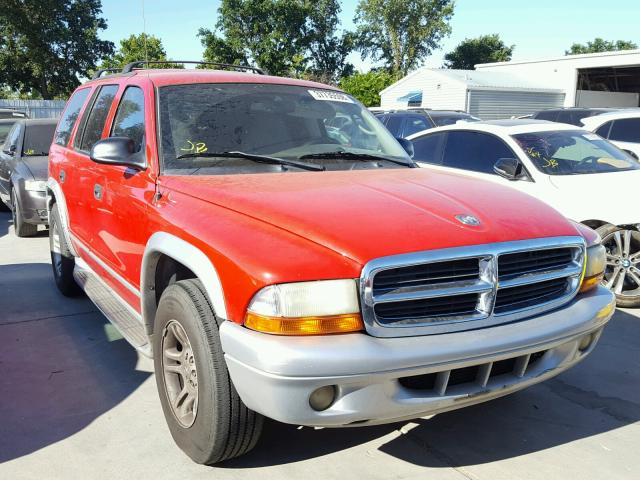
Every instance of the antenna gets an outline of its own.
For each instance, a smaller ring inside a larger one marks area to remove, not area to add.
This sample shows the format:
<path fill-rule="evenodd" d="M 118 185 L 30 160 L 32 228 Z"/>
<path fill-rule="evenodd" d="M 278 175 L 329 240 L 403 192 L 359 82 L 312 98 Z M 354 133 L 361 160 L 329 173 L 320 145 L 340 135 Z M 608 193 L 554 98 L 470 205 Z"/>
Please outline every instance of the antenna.
<path fill-rule="evenodd" d="M 143 31 L 144 53 L 145 51 L 145 61 L 148 61 L 147 39 L 146 28 L 145 6 L 144 0 L 141 0 L 142 8 Z"/>

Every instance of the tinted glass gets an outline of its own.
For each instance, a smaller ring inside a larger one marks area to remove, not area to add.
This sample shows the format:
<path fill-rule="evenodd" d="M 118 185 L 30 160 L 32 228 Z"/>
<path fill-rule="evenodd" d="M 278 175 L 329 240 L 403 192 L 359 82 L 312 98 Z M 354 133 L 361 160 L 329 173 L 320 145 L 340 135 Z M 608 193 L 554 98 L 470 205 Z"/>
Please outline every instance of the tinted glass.
<path fill-rule="evenodd" d="M 140 151 L 144 142 L 145 129 L 144 120 L 144 95 L 142 90 L 137 87 L 130 87 L 125 90 L 117 110 L 111 134 L 110 136 L 127 137 L 135 141 L 136 151 Z"/>
<path fill-rule="evenodd" d="M 555 121 L 558 115 L 558 111 L 552 110 L 554 111 L 543 111 L 536 113 L 533 117 L 533 118 L 543 120 Z"/>
<path fill-rule="evenodd" d="M 16 123 L 12 128 L 9 133 L 3 147 L 3 151 L 9 151 L 13 145 L 14 149 L 17 145 L 21 130 L 21 125 Z"/>
<path fill-rule="evenodd" d="M 73 127 L 79 115 L 79 113 L 87 98 L 90 92 L 90 88 L 84 88 L 86 89 L 79 90 L 71 97 L 67 104 L 64 112 L 59 122 L 57 131 L 55 132 L 54 143 L 65 146 L 68 144 Z"/>
<path fill-rule="evenodd" d="M 473 132 L 454 131 L 449 133 L 446 144 L 443 162 L 444 166 L 458 168 L 485 173 L 494 173 L 493 168 L 498 159 L 503 158 L 517 158 L 510 148 L 501 140 L 493 135 L 483 133 Z"/>
<path fill-rule="evenodd" d="M 266 159 L 235 158 L 227 156 L 237 152 L 293 161 L 301 161 L 336 170 L 360 168 L 400 168 L 411 163 L 406 153 L 386 129 L 363 105 L 344 93 L 289 85 L 239 83 L 235 84 L 202 84 L 172 85 L 159 88 L 159 116 L 163 169 L 174 174 L 195 174 L 204 175 L 300 171 L 294 165 L 284 169 Z M 401 163 L 373 161 L 371 156 L 396 160 Z"/>
<path fill-rule="evenodd" d="M 558 112 L 557 122 L 570 124 L 578 126 L 582 125 L 580 119 L 590 116 L 588 111 L 584 111 L 582 110 L 578 111 L 574 110 L 566 110 Z"/>
<path fill-rule="evenodd" d="M 57 125 L 53 124 L 33 124 L 27 125 L 23 144 L 22 153 L 25 156 L 37 156 L 48 155 L 50 146 L 52 141 L 56 126 Z"/>
<path fill-rule="evenodd" d="M 595 134 L 581 130 L 571 130 L 529 133 L 513 135 L 513 137 L 537 168 L 544 173 L 551 175 L 569 175 L 612 172 L 636 169 L 640 169 L 640 164 L 612 144 Z"/>
<path fill-rule="evenodd" d="M 404 137 L 407 137 L 415 133 L 431 128 L 430 122 L 424 117 L 419 115 L 411 115 L 408 116 L 405 124 Z"/>
<path fill-rule="evenodd" d="M 404 117 L 400 115 L 389 115 L 389 116 L 385 124 L 385 126 L 394 137 L 401 137 L 401 132 L 403 120 Z"/>
<path fill-rule="evenodd" d="M 79 145 L 80 150 L 85 151 L 90 151 L 92 147 L 101 137 L 105 124 L 106 119 L 116 93 L 118 89 L 118 85 L 108 85 L 100 88 L 88 116 L 84 127 L 84 131 L 82 136 L 82 140 Z"/>
<path fill-rule="evenodd" d="M 614 120 L 613 125 L 609 134 L 609 139 L 614 141 L 633 142 L 640 143 L 640 118 L 630 118 L 626 119 Z"/>
<path fill-rule="evenodd" d="M 442 164 L 442 148 L 446 137 L 446 133 L 436 133 L 438 134 L 426 135 L 424 136 L 412 141 L 414 148 L 414 160 L 420 162 L 425 162 L 435 164 Z"/>
<path fill-rule="evenodd" d="M 13 124 L 11 123 L 0 123 L 0 145 L 3 144 L 8 135 L 8 134 L 13 126 Z"/>
<path fill-rule="evenodd" d="M 604 138 L 608 138 L 609 134 L 610 128 L 611 127 L 613 122 L 609 121 L 600 126 L 595 132 L 599 135 Z"/>
<path fill-rule="evenodd" d="M 467 121 L 480 121 L 480 119 L 471 115 L 464 113 L 443 113 L 431 112 L 430 115 L 432 120 L 436 126 L 442 126 L 454 124 L 458 121 L 462 120 Z"/>

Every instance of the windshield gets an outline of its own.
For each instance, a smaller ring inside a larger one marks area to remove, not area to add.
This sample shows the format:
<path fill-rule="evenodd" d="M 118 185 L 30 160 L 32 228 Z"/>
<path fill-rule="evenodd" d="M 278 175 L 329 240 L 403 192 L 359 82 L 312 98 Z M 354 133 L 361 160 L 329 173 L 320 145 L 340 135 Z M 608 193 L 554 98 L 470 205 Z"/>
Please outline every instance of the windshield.
<path fill-rule="evenodd" d="M 553 175 L 566 175 L 603 173 L 639 169 L 640 165 L 637 161 L 607 141 L 595 134 L 581 130 L 573 131 L 554 131 L 517 134 L 512 136 L 533 163 L 537 169 L 546 174 Z"/>
<path fill-rule="evenodd" d="M 164 173 L 205 175 L 294 171 L 304 171 L 292 162 L 305 157 L 304 162 L 322 166 L 326 170 L 373 168 L 401 168 L 412 164 L 404 150 L 377 119 L 357 101 L 344 93 L 296 86 L 264 84 L 189 84 L 159 87 L 160 129 Z M 256 156 L 269 156 L 269 161 L 256 161 Z M 216 158 L 215 153 L 227 153 Z M 229 155 L 230 151 L 243 155 Z M 285 165 L 278 160 L 289 160 Z"/>
<path fill-rule="evenodd" d="M 32 124 L 27 126 L 25 133 L 22 155 L 24 156 L 43 156 L 48 155 L 50 146 L 52 142 L 56 127 L 56 123 L 49 123 L 45 124 Z"/>

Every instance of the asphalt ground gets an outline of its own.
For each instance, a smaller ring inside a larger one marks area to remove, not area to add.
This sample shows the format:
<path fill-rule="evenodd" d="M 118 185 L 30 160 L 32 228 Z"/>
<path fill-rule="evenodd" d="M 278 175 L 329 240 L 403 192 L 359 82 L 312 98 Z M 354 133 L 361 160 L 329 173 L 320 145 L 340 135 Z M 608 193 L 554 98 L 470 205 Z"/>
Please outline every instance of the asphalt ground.
<path fill-rule="evenodd" d="M 160 409 L 150 360 L 140 357 L 86 298 L 66 299 L 57 292 L 52 279 L 46 232 L 34 238 L 19 239 L 14 235 L 9 213 L 0 214 L 0 480 L 35 479 L 126 479 L 139 478 L 168 479 L 351 479 L 543 479 L 640 479 L 640 310 L 618 310 L 591 356 L 573 369 L 553 379 L 502 399 L 425 419 L 378 427 L 315 430 L 268 421 L 259 444 L 252 453 L 213 468 L 194 464 L 174 445 Z"/>

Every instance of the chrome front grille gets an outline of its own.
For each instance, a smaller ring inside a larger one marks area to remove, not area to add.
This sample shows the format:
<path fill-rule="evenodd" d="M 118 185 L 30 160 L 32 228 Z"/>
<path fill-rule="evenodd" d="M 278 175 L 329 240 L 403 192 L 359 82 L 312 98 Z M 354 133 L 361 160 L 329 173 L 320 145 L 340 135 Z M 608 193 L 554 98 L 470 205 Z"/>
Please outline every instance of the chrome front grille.
<path fill-rule="evenodd" d="M 442 333 L 479 328 L 520 320 L 557 307 L 571 300 L 578 289 L 583 266 L 585 246 L 581 237 L 558 237 L 552 238 L 500 243 L 412 253 L 376 259 L 368 263 L 363 270 L 360 283 L 363 315 L 368 330 L 372 335 L 386 337 Z"/>

